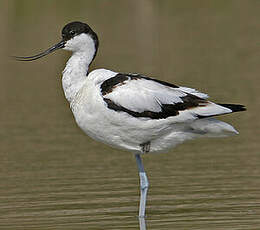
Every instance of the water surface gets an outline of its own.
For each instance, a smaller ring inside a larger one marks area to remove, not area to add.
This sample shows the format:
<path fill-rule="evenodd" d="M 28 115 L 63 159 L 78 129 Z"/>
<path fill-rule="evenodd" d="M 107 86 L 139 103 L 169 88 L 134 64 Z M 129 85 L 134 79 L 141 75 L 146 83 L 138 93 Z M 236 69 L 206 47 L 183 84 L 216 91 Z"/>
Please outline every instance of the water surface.
<path fill-rule="evenodd" d="M 240 131 L 240 136 L 216 139 L 203 139 L 188 142 L 164 154 L 144 156 L 144 164 L 151 184 L 148 196 L 146 226 L 150 229 L 260 229 L 260 188 L 259 97 L 259 28 L 259 1 L 168 1 L 78 1 L 74 2 L 70 1 L 53 1 L 9 0 L 1 2 L 1 21 L 3 34 L 0 38 L 2 54 L 0 58 L 1 68 L 0 101 L 1 105 L 0 122 L 0 229 L 56 229 L 138 229 L 139 180 L 134 158 L 131 153 L 116 150 L 92 140 L 84 135 L 77 127 L 62 92 L 60 80 L 61 73 L 69 54 L 61 51 L 46 58 L 30 63 L 18 63 L 7 59 L 7 55 L 29 55 L 46 48 L 60 40 L 60 31 L 63 25 L 72 20 L 80 20 L 88 22 L 99 34 L 101 45 L 92 69 L 103 67 L 123 72 L 138 72 L 156 77 L 176 84 L 194 87 L 211 95 L 212 100 L 229 103 L 242 103 L 248 107 L 249 111 L 221 117 L 232 124 Z"/>

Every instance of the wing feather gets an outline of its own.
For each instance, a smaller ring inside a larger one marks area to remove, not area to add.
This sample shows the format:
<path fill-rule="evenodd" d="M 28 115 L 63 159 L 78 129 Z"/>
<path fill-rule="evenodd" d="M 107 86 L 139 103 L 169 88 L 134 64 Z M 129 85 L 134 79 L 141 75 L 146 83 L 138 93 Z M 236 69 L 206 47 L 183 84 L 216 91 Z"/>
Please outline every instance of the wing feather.
<path fill-rule="evenodd" d="M 148 117 L 154 119 L 160 119 L 172 116 L 179 116 L 196 119 L 202 117 L 212 116 L 232 112 L 231 109 L 218 105 L 207 100 L 208 96 L 207 94 L 201 93 L 194 89 L 185 87 L 181 87 L 139 75 L 127 74 L 119 74 L 103 82 L 101 86 L 103 97 L 106 103 L 109 103 L 108 107 L 117 111 L 126 112 L 132 116 L 141 117 Z"/>

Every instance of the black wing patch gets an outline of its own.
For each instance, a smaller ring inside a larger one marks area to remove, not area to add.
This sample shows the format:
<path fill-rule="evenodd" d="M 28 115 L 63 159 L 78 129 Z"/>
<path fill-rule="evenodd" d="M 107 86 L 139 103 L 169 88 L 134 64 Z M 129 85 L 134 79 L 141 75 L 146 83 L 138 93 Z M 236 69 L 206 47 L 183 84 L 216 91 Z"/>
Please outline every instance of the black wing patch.
<path fill-rule="evenodd" d="M 246 111 L 246 107 L 244 105 L 234 104 L 217 104 L 219 105 L 227 108 L 232 110 L 232 112 Z"/>
<path fill-rule="evenodd" d="M 103 98 L 109 109 L 119 112 L 124 112 L 134 117 L 142 118 L 159 119 L 165 119 L 172 116 L 178 116 L 179 112 L 197 107 L 202 107 L 207 106 L 209 102 L 205 99 L 199 97 L 192 94 L 186 93 L 188 95 L 181 97 L 182 101 L 178 103 L 172 104 L 161 104 L 161 111 L 159 112 L 150 111 L 136 112 L 128 109 L 122 106 L 115 103 L 110 99 L 106 98 Z M 105 81 L 101 85 L 101 92 L 103 96 L 104 96 L 112 92 L 116 88 L 122 85 L 126 84 L 126 81 L 131 80 L 136 80 L 143 79 L 153 81 L 166 86 L 174 88 L 179 88 L 178 86 L 170 83 L 151 78 L 137 74 L 124 74 L 120 73 L 115 76 Z M 221 106 L 228 108 L 232 110 L 232 112 L 244 111 L 247 109 L 243 105 L 229 104 L 218 104 Z M 217 116 L 215 115 L 207 116 L 195 115 L 200 119 L 213 116 Z"/>
<path fill-rule="evenodd" d="M 187 94 L 187 95 L 181 98 L 183 102 L 172 104 L 162 104 L 160 112 L 149 111 L 137 112 L 130 110 L 124 107 L 113 102 L 111 99 L 105 98 L 104 99 L 109 109 L 119 112 L 124 112 L 134 117 L 142 118 L 159 119 L 165 119 L 171 116 L 177 116 L 179 113 L 179 111 L 183 111 L 189 109 L 200 106 L 206 106 L 208 103 L 208 101 L 191 94 Z M 144 79 L 154 81 L 163 85 L 174 88 L 180 88 L 173 84 L 147 77 L 137 74 L 122 74 L 120 73 L 115 76 L 105 81 L 101 85 L 101 92 L 103 96 L 110 93 L 117 87 L 125 84 L 127 80 L 133 80 Z"/>
<path fill-rule="evenodd" d="M 193 95 L 188 95 L 180 98 L 184 101 L 174 104 L 162 104 L 161 107 L 161 111 L 159 112 L 148 111 L 138 112 L 133 111 L 126 108 L 122 106 L 118 105 L 111 100 L 106 98 L 103 99 L 106 103 L 109 109 L 120 112 L 125 112 L 134 117 L 141 117 L 153 119 L 165 119 L 171 116 L 177 116 L 179 113 L 179 111 L 183 111 L 187 109 L 189 109 L 200 106 L 206 106 L 208 102 L 205 100 L 197 97 Z"/>
<path fill-rule="evenodd" d="M 125 84 L 125 81 L 130 80 L 135 80 L 142 79 L 154 81 L 160 84 L 170 87 L 175 88 L 179 88 L 179 87 L 173 84 L 155 79 L 140 75 L 141 74 L 124 74 L 120 73 L 115 76 L 105 81 L 101 84 L 101 92 L 103 96 L 107 94 L 112 92 L 115 88 L 124 84 Z"/>

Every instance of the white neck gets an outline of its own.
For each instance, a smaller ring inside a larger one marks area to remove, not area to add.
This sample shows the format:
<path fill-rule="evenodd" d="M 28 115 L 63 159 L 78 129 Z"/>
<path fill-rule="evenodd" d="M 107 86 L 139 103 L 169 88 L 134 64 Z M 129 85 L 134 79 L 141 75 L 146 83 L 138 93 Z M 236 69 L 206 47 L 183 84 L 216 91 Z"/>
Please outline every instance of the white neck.
<path fill-rule="evenodd" d="M 71 46 L 76 44 L 71 42 L 67 44 L 69 46 L 64 48 L 73 52 L 73 53 L 70 59 L 69 59 L 63 72 L 62 83 L 66 99 L 70 102 L 72 101 L 75 96 L 82 87 L 84 84 L 85 80 L 87 76 L 89 66 L 93 59 L 95 54 L 95 47 L 93 41 L 89 42 L 84 41 L 84 46 L 86 47 L 82 47 L 82 43 L 80 49 L 73 50 L 74 47 Z"/>

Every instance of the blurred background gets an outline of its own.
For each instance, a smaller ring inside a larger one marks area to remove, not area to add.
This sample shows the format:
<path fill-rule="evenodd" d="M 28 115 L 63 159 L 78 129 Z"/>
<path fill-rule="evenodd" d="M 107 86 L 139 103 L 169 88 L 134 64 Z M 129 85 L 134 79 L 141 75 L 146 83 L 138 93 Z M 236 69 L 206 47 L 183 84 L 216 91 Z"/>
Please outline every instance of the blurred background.
<path fill-rule="evenodd" d="M 34 62 L 16 62 L 10 59 L 10 55 L 26 56 L 35 54 L 49 47 L 61 39 L 61 28 L 69 22 L 77 20 L 88 23 L 98 34 L 100 41 L 99 51 L 91 69 L 106 68 L 120 72 L 137 72 L 176 84 L 195 88 L 210 95 L 212 100 L 221 103 L 239 103 L 247 106 L 248 111 L 220 117 L 235 126 L 241 134 L 235 137 L 214 139 L 204 139 L 187 142 L 164 154 L 144 155 L 144 163 L 151 185 L 148 196 L 147 211 L 147 229 L 260 229 L 260 118 L 259 81 L 260 0 L 217 0 L 213 1 L 201 0 L 194 1 L 166 0 L 98 0 L 59 1 L 55 0 L 0 0 L 1 35 L 0 40 L 0 107 L 0 229 L 138 229 L 139 178 L 134 158 L 131 153 L 120 151 L 96 142 L 85 135 L 75 124 L 68 104 L 65 100 L 61 85 L 61 74 L 70 53 L 64 51 L 60 51 Z"/>

